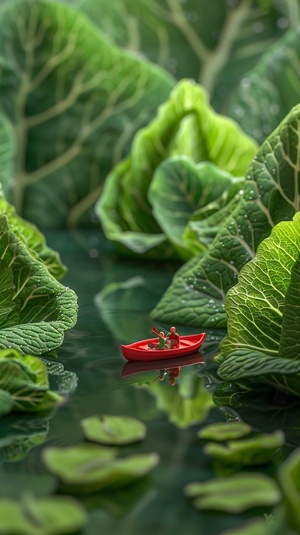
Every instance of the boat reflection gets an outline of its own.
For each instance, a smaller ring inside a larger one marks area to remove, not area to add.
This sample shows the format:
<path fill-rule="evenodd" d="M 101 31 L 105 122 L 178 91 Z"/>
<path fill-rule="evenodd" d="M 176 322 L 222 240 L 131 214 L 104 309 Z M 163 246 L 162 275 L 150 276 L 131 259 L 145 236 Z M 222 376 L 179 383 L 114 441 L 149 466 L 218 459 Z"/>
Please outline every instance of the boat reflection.
<path fill-rule="evenodd" d="M 126 362 L 122 369 L 121 377 L 125 378 L 136 374 L 148 372 L 157 372 L 154 380 L 158 380 L 162 381 L 167 377 L 171 386 L 174 386 L 180 373 L 180 369 L 184 367 L 200 364 L 204 364 L 204 359 L 201 353 L 196 352 L 189 355 L 167 359 L 161 359 L 153 361 L 132 361 Z"/>

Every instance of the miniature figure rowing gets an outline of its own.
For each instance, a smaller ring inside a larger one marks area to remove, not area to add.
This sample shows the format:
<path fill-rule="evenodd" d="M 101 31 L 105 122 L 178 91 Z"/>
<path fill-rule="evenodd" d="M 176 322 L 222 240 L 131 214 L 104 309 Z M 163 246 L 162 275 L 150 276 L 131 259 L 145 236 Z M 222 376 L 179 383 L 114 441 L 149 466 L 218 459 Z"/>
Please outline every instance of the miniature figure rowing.
<path fill-rule="evenodd" d="M 197 351 L 200 347 L 205 339 L 206 333 L 200 333 L 192 335 L 183 336 L 179 336 L 175 327 L 171 327 L 166 337 L 163 331 L 158 331 L 154 326 L 151 331 L 156 334 L 158 338 L 147 339 L 138 341 L 127 345 L 121 345 L 121 349 L 124 357 L 129 361 L 136 360 L 156 360 L 164 358 L 172 358 L 191 354 Z"/>

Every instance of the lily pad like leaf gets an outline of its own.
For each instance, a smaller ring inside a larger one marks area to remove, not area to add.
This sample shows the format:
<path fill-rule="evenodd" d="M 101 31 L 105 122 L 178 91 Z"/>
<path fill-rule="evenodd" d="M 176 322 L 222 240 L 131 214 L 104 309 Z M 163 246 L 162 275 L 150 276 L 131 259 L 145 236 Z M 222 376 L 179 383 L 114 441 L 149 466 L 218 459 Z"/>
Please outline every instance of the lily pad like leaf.
<path fill-rule="evenodd" d="M 227 315 L 225 311 L 225 296 L 230 288 L 235 285 L 242 267 L 254 257 L 260 243 L 269 236 L 273 227 L 281 221 L 291 220 L 299 208 L 298 183 L 298 171 L 299 158 L 300 104 L 293 109 L 279 126 L 262 145 L 250 166 L 246 178 L 243 195 L 231 215 L 225 221 L 208 251 L 204 255 L 194 258 L 185 264 L 175 276 L 171 285 L 152 313 L 153 318 L 166 322 L 174 322 L 212 328 L 226 327 Z M 269 315 L 264 318 L 267 327 L 259 326 L 263 334 L 263 340 L 268 334 L 273 348 L 277 343 L 271 341 L 275 329 L 269 330 Z M 281 287 L 280 277 L 277 285 Z M 264 294 L 264 299 L 269 296 Z"/>
<path fill-rule="evenodd" d="M 132 443 L 144 439 L 146 435 L 146 426 L 138 420 L 134 418 L 126 416 L 114 416 L 105 415 L 101 416 L 95 416 L 87 418 L 81 421 L 81 425 L 85 436 L 88 440 L 105 444 L 114 445 L 123 445 Z"/>
<path fill-rule="evenodd" d="M 81 444 L 66 448 L 58 448 L 52 447 L 46 448 L 43 452 L 43 459 L 48 470 L 53 474 L 59 477 L 64 489 L 67 489 L 73 493 L 85 494 L 108 488 L 118 488 L 129 484 L 144 476 L 157 465 L 159 460 L 158 455 L 154 453 L 134 455 L 124 458 L 116 458 L 117 450 L 93 444 Z"/>
<path fill-rule="evenodd" d="M 87 519 L 85 511 L 81 504 L 73 498 L 62 496 L 54 496 L 36 500 L 26 495 L 20 502 L 4 499 L 0 501 L 0 534 L 7 535 L 65 535 L 74 533 L 81 529 L 84 525 Z"/>
<path fill-rule="evenodd" d="M 284 445 L 285 439 L 283 432 L 278 430 L 271 434 L 260 434 L 248 439 L 228 441 L 226 444 L 218 444 L 214 442 L 207 443 L 204 447 L 204 451 L 215 458 L 230 463 L 235 463 L 245 465 L 259 465 L 270 461 L 276 450 Z"/>
<path fill-rule="evenodd" d="M 185 494 L 193 499 L 193 504 L 197 509 L 225 511 L 231 513 L 239 513 L 254 507 L 261 506 L 272 506 L 280 502 L 281 494 L 274 480 L 263 474 L 246 473 L 241 473 L 233 475 L 229 478 L 218 478 L 203 482 L 195 482 L 188 484 L 185 488 Z"/>
<path fill-rule="evenodd" d="M 221 442 L 240 438 L 245 436 L 251 433 L 252 429 L 250 425 L 246 423 L 242 422 L 219 422 L 208 425 L 200 430 L 197 435 L 200 438 L 204 440 L 212 440 L 217 442 Z"/>

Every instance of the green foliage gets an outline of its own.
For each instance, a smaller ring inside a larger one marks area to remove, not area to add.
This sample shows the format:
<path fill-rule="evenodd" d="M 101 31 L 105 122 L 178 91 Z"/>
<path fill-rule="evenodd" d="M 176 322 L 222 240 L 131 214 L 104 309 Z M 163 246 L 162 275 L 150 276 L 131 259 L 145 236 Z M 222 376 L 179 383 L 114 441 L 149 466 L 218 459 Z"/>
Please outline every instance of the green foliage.
<path fill-rule="evenodd" d="M 298 155 L 300 112 L 299 104 L 292 110 L 278 127 L 266 140 L 259 149 L 249 168 L 244 186 L 244 192 L 232 213 L 225 221 L 205 256 L 195 257 L 185 264 L 175 276 L 171 285 L 152 313 L 155 319 L 205 327 L 226 327 L 227 317 L 224 307 L 226 292 L 236 284 L 241 268 L 254 257 L 258 246 L 270 233 L 272 229 L 278 222 L 291 219 L 299 209 L 298 180 Z"/>
<path fill-rule="evenodd" d="M 18 218 L 13 217 L 13 212 L 5 205 L 4 210 L 8 213 L 8 217 L 0 212 L 0 274 L 0 348 L 14 348 L 23 353 L 42 354 L 57 348 L 63 341 L 64 331 L 72 327 L 77 319 L 77 298 L 73 291 L 59 283 L 49 271 L 47 265 L 59 276 L 61 272 L 60 264 L 50 250 L 46 249 L 41 235 Z"/>
<path fill-rule="evenodd" d="M 300 215 L 296 214 L 292 222 L 281 222 L 275 226 L 269 238 L 265 239 L 258 248 L 256 257 L 241 270 L 238 284 L 228 292 L 226 300 L 226 309 L 228 316 L 228 334 L 220 345 L 221 353 L 218 359 L 221 363 L 218 373 L 225 381 L 236 381 L 244 378 L 277 386 L 288 393 L 300 395 L 299 373 L 300 369 L 300 343 L 298 327 L 300 312 Z"/>
<path fill-rule="evenodd" d="M 224 444 L 218 444 L 215 442 L 210 442 L 205 445 L 204 448 L 205 453 L 212 456 L 217 459 L 227 463 L 236 463 L 240 465 L 258 465 L 263 464 L 271 460 L 274 454 L 278 448 L 284 445 L 284 434 L 279 430 L 271 434 L 259 434 L 249 438 L 241 440 L 230 440 Z"/>
<path fill-rule="evenodd" d="M 38 500 L 26 495 L 20 502 L 7 499 L 0 500 L 0 516 L 1 520 L 0 527 L 0 534 L 7 535 L 66 535 L 76 532 L 83 527 L 86 521 L 86 515 L 85 511 L 80 503 L 71 497 L 55 496 L 39 499 Z"/>
<path fill-rule="evenodd" d="M 81 421 L 81 425 L 85 436 L 87 439 L 92 441 L 110 445 L 124 445 L 144 439 L 146 435 L 146 426 L 138 420 L 132 417 L 103 415 L 101 416 L 95 416 L 89 417 Z"/>
<path fill-rule="evenodd" d="M 256 506 L 272 506 L 279 502 L 281 495 L 279 490 L 274 480 L 264 474 L 259 474 L 243 472 L 233 475 L 229 478 L 216 478 L 208 481 L 200 482 L 192 482 L 185 487 L 185 491 L 186 495 L 193 499 L 193 504 L 197 509 L 226 511 L 232 513 L 239 513 Z"/>
<path fill-rule="evenodd" d="M 295 26 L 264 53 L 262 57 L 240 82 L 238 87 L 230 100 L 230 105 L 227 113 L 241 125 L 243 129 L 261 143 L 277 126 L 294 105 L 299 104 L 300 87 L 298 74 L 300 65 L 300 36 L 299 29 Z"/>
<path fill-rule="evenodd" d="M 202 208 L 212 200 L 216 200 L 234 181 L 234 177 L 243 176 L 257 148 L 253 140 L 244 134 L 233 121 L 215 113 L 208 103 L 206 94 L 199 85 L 183 79 L 175 88 L 170 97 L 159 110 L 157 117 L 146 127 L 138 132 L 134 140 L 130 155 L 112 170 L 107 179 L 101 197 L 96 206 L 96 211 L 99 216 L 106 236 L 117 243 L 135 253 L 141 254 L 145 257 L 166 258 L 174 256 L 174 251 L 163 232 L 159 223 L 162 218 L 166 221 L 160 205 L 163 196 L 167 195 L 171 197 L 174 211 L 181 212 L 183 203 L 186 213 L 187 199 L 193 197 L 192 206 L 190 199 L 188 210 L 190 214 L 196 209 Z M 178 155 L 190 157 L 192 163 L 185 159 L 180 160 L 180 176 L 174 185 L 174 172 L 171 168 L 171 178 L 169 177 L 171 161 L 160 170 L 160 164 Z M 221 171 L 216 170 L 211 166 L 205 167 L 199 178 L 199 170 L 193 167 L 192 161 L 197 163 L 205 161 L 215 164 Z M 174 220 L 167 222 L 167 237 L 172 233 L 170 227 L 174 224 Z M 164 188 L 171 181 L 172 193 L 165 193 Z M 208 191 L 214 187 L 217 180 L 216 196 Z M 152 187 L 156 171 L 160 173 Z M 180 235 L 180 230 L 175 230 L 175 235 Z M 186 214 L 183 221 L 189 222 Z M 179 216 L 175 214 L 176 224 Z M 151 203 L 154 199 L 154 211 Z M 158 212 L 158 221 L 154 218 Z M 158 189 L 158 183 L 163 185 Z"/>
<path fill-rule="evenodd" d="M 68 448 L 50 447 L 46 448 L 43 452 L 43 460 L 48 470 L 59 478 L 62 483 L 62 488 L 76 494 L 86 494 L 105 489 L 122 487 L 132 483 L 150 472 L 158 463 L 159 459 L 157 453 L 136 454 L 121 458 L 116 458 L 117 450 L 112 448 L 107 448 L 93 444 L 83 443 Z"/>
<path fill-rule="evenodd" d="M 287 535 L 298 535 L 300 526 L 299 513 L 299 481 L 300 451 L 298 447 L 282 464 L 279 469 L 277 478 L 279 486 L 278 490 L 282 493 L 280 503 L 276 505 L 271 514 L 264 513 L 264 520 L 256 517 L 240 527 L 224 531 L 221 535 L 280 535 L 283 533 Z"/>
<path fill-rule="evenodd" d="M 49 414 L 39 414 L 38 419 L 35 411 L 30 415 L 31 419 L 28 418 L 28 413 L 23 414 L 21 418 L 19 413 L 15 414 L 12 414 L 6 418 L 1 418 L 0 454 L 0 464 L 10 462 L 18 462 L 24 458 L 31 449 L 40 445 L 45 441 L 49 430 Z M 5 391 L 12 401 L 12 409 L 14 404 L 13 397 L 9 395 L 9 393 Z"/>
<path fill-rule="evenodd" d="M 157 407 L 161 410 L 167 413 L 169 421 L 182 429 L 187 428 L 200 422 L 204 421 L 213 406 L 211 395 L 206 388 L 202 377 L 196 377 L 192 375 L 188 375 L 183 378 L 183 372 L 176 383 L 172 388 L 166 386 L 160 382 L 154 382 L 142 385 L 142 388 L 146 389 L 156 399 Z"/>
<path fill-rule="evenodd" d="M 33 225 L 22 218 L 16 213 L 15 209 L 11 204 L 7 202 L 2 194 L 0 194 L 0 211 L 1 215 L 6 216 L 8 221 L 9 227 L 16 236 L 24 245 L 33 257 L 33 259 L 41 261 L 47 268 L 50 274 L 59 280 L 65 275 L 67 268 L 61 262 L 59 254 L 47 246 L 44 235 Z"/>
<path fill-rule="evenodd" d="M 62 401 L 62 397 L 49 390 L 48 374 L 45 364 L 37 357 L 30 355 L 21 356 L 16 350 L 7 349 L 0 351 L 0 414 L 6 414 L 12 410 L 29 412 L 36 411 L 47 411 Z"/>
<path fill-rule="evenodd" d="M 204 440 L 210 440 L 214 441 L 219 442 L 240 438 L 251 433 L 252 429 L 251 426 L 244 422 L 234 421 L 230 422 L 220 422 L 207 425 L 198 432 L 197 436 Z"/>
<path fill-rule="evenodd" d="M 296 27 L 300 19 L 297 1 L 280 0 L 280 2 L 245 0 L 238 2 L 225 2 L 221 0 L 214 0 L 207 9 L 207 0 L 190 0 L 184 3 L 179 0 L 118 0 L 111 2 L 104 0 L 72 0 L 118 45 L 136 54 L 144 56 L 165 68 L 177 78 L 190 77 L 202 84 L 212 96 L 214 106 L 218 109 L 226 107 L 229 95 L 243 75 L 254 65 L 267 48 L 283 34 L 291 26 Z"/>
<path fill-rule="evenodd" d="M 75 225 L 83 217 L 87 220 L 87 213 L 100 194 L 104 178 L 111 168 L 126 152 L 134 133 L 152 117 L 157 107 L 167 96 L 174 83 L 171 77 L 158 68 L 115 47 L 81 12 L 66 4 L 37 0 L 15 0 L 5 3 L 0 12 L 0 107 L 12 123 L 16 138 L 14 144 L 16 154 L 13 160 L 13 172 L 9 180 L 4 176 L 5 192 L 20 214 L 43 229 Z M 0 137 L 12 136 L 7 121 L 3 119 Z"/>
<path fill-rule="evenodd" d="M 299 531 L 300 527 L 300 514 L 299 510 L 300 488 L 299 482 L 300 468 L 300 450 L 298 447 L 279 468 L 278 476 L 279 484 L 283 494 L 283 504 L 285 512 L 285 519 L 290 527 Z"/>

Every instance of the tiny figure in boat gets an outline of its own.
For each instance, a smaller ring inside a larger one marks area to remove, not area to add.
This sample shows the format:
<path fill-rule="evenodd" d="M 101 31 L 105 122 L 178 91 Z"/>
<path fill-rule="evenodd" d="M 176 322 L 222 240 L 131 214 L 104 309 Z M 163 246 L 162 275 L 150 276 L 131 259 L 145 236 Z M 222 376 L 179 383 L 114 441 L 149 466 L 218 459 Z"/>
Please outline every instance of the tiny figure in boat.
<path fill-rule="evenodd" d="M 173 325 L 170 329 L 170 331 L 167 335 L 168 344 L 171 349 L 179 347 L 179 343 L 180 339 L 179 335 L 176 331 L 176 329 Z"/>
<path fill-rule="evenodd" d="M 158 334 L 159 340 L 158 344 L 155 345 L 155 348 L 159 350 L 164 350 L 166 347 L 167 342 L 165 341 L 167 340 L 163 331 L 160 331 Z"/>
<path fill-rule="evenodd" d="M 153 328 L 152 331 L 153 332 L 158 336 L 158 343 L 156 343 L 152 342 L 148 344 L 148 348 L 151 349 L 164 350 L 164 349 L 169 347 L 168 344 L 167 339 L 163 331 L 159 331 L 155 328 Z"/>

